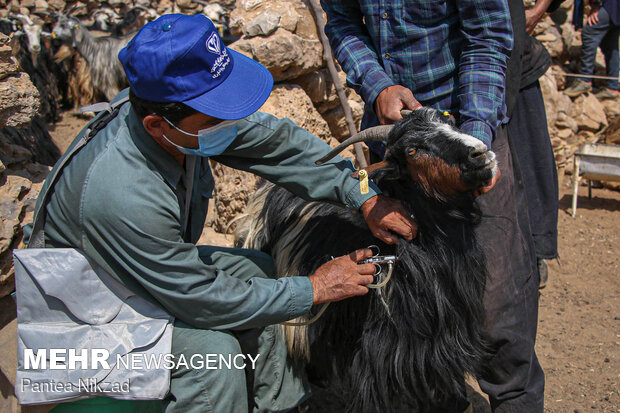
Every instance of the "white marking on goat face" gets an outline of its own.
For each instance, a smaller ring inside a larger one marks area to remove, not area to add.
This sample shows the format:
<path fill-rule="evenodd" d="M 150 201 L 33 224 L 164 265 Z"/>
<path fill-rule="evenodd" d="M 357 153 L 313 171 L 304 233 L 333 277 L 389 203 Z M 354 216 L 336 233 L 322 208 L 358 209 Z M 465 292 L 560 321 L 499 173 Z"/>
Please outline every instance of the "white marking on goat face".
<path fill-rule="evenodd" d="M 478 151 L 485 153 L 488 149 L 487 146 L 480 140 L 468 134 L 459 131 L 454 129 L 450 125 L 443 123 L 438 123 L 437 128 L 439 130 L 446 134 L 449 138 L 454 140 L 459 141 L 466 146 Z"/>

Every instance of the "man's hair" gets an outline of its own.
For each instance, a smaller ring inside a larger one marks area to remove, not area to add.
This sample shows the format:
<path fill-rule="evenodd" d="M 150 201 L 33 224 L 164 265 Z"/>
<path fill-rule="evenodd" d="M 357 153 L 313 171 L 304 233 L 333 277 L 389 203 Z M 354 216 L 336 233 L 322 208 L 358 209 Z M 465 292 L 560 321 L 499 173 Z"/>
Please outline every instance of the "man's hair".
<path fill-rule="evenodd" d="M 153 102 L 139 98 L 130 88 L 129 95 L 129 100 L 133 108 L 140 119 L 142 119 L 148 115 L 153 114 L 166 117 L 171 122 L 176 124 L 185 118 L 199 112 L 180 102 Z"/>

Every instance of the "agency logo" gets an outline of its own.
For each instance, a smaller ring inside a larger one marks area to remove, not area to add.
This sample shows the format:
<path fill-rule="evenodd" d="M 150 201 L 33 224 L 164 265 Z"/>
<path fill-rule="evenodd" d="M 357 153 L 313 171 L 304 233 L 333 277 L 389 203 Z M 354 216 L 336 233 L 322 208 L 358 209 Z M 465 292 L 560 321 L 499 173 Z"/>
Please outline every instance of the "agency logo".
<path fill-rule="evenodd" d="M 219 39 L 216 33 L 214 31 L 208 39 L 206 43 L 207 50 L 212 53 L 219 55 L 221 54 L 221 48 Z"/>

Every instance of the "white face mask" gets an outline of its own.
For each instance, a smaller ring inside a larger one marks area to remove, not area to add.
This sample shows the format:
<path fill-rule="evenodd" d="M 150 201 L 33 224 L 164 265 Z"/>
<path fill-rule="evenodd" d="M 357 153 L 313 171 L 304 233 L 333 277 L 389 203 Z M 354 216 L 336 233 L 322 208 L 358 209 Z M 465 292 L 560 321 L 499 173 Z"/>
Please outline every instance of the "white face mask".
<path fill-rule="evenodd" d="M 163 118 L 168 124 L 177 130 L 189 136 L 197 137 L 199 146 L 197 149 L 183 147 L 174 143 L 164 135 L 163 136 L 168 142 L 174 146 L 181 152 L 188 155 L 194 155 L 206 157 L 221 155 L 237 136 L 238 129 L 237 126 L 237 120 L 226 120 L 210 128 L 199 130 L 197 134 L 187 132 L 179 128 L 163 116 Z"/>

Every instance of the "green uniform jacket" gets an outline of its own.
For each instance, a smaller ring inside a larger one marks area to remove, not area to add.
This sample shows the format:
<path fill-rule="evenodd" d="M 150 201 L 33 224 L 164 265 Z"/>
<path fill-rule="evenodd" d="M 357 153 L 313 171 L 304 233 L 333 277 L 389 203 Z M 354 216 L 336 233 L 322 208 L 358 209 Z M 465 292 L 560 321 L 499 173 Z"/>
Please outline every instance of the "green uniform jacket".
<path fill-rule="evenodd" d="M 175 317 L 195 327 L 209 329 L 242 329 L 269 325 L 296 317 L 307 312 L 314 301 L 308 274 L 278 280 L 255 277 L 246 282 L 232 277 L 213 265 L 207 265 L 201 260 L 195 243 L 202 232 L 214 183 L 207 158 L 198 158 L 191 207 L 191 242 L 185 242 L 180 234 L 184 211 L 184 168 L 148 134 L 129 103 L 125 103 L 116 117 L 73 157 L 58 179 L 47 207 L 47 219 L 44 227 L 46 246 L 78 248 L 99 265 L 137 294 L 159 304 Z M 356 210 L 369 198 L 380 192 L 373 185 L 367 195 L 360 194 L 358 181 L 350 177 L 353 165 L 340 157 L 320 167 L 313 162 L 330 150 L 328 145 L 287 119 L 280 120 L 268 114 L 258 112 L 238 122 L 239 135 L 222 155 L 213 158 L 217 162 L 261 176 L 308 200 L 330 200 Z M 72 145 L 83 135 L 83 130 Z"/>

